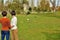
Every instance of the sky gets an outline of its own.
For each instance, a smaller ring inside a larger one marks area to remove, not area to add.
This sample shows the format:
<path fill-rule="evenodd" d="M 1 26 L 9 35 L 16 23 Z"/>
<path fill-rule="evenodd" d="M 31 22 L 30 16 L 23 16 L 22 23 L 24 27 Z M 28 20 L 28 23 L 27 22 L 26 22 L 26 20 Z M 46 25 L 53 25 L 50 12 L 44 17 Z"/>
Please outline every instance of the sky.
<path fill-rule="evenodd" d="M 60 6 L 60 0 L 56 0 L 56 6 Z M 58 4 L 58 1 L 59 1 L 59 4 Z M 58 5 L 57 4 L 58 4 Z"/>
<path fill-rule="evenodd" d="M 40 2 L 37 0 L 33 0 L 34 3 L 33 3 L 36 8 L 38 4 L 37 2 Z M 60 6 L 60 0 L 57 0 L 56 1 L 56 6 L 58 6 Z M 29 0 L 29 4 L 31 7 L 31 0 Z M 4 0 L 4 4 L 5 4 L 7 0 Z M 58 1 L 59 1 L 59 4 L 57 5 Z M 51 2 L 50 5 L 51 6 L 52 6 Z M 14 0 L 9 0 L 12 1 Z"/>

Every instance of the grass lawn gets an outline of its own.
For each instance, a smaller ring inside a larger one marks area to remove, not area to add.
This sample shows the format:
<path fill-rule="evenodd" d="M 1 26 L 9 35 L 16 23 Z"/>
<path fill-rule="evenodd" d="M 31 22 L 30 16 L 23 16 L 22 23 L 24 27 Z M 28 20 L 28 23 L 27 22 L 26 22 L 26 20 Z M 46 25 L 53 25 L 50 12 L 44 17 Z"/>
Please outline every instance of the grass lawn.
<path fill-rule="evenodd" d="M 17 15 L 18 21 L 18 25 L 17 23 L 18 29 L 18 34 L 19 40 L 60 40 L 60 19 L 59 15 L 60 17 L 59 13 L 59 11 L 56 15 L 52 14 L 41 14 L 37 15 L 39 14 L 35 15 L 31 15 L 33 14 L 27 16 L 25 15 L 19 15 L 21 14 Z M 28 19 L 30 20 L 27 20 Z"/>

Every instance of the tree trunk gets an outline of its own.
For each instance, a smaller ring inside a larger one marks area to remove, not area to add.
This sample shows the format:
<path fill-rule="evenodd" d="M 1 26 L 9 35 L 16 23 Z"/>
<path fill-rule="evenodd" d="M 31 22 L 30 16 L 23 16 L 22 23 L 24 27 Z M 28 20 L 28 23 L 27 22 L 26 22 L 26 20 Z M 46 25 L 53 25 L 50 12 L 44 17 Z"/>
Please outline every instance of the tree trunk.
<path fill-rule="evenodd" d="M 56 9 L 55 8 L 56 3 L 55 5 L 56 1 L 57 0 L 52 0 L 54 1 L 50 0 L 50 2 L 51 2 L 53 6 L 52 7 L 53 12 L 55 12 Z"/>

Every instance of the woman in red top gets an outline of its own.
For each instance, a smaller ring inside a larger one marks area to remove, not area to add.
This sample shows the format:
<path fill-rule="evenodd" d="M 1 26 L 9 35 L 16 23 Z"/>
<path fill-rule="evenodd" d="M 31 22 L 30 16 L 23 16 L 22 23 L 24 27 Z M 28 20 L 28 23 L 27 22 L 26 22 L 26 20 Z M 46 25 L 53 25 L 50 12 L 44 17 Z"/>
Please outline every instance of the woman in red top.
<path fill-rule="evenodd" d="M 6 35 L 6 40 L 9 40 L 10 34 L 9 28 L 10 29 L 11 28 L 10 24 L 10 20 L 5 16 L 7 16 L 7 12 L 5 11 L 3 11 L 2 14 L 3 17 L 0 19 L 0 22 L 2 26 L 1 35 L 1 39 L 4 40 L 4 39 Z"/>

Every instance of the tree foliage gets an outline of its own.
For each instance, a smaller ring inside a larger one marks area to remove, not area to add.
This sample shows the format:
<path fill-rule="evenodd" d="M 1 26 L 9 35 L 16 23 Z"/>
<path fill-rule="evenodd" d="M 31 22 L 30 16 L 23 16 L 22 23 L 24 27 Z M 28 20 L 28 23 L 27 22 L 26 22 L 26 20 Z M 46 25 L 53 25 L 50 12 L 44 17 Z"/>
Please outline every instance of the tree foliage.
<path fill-rule="evenodd" d="M 9 3 L 8 6 L 8 8 L 10 11 L 13 10 L 17 11 L 17 13 L 20 13 L 21 7 L 20 3 L 16 2 L 18 3 L 14 2 L 13 3 Z"/>
<path fill-rule="evenodd" d="M 51 10 L 49 9 L 50 5 L 49 2 L 45 0 L 42 0 L 40 3 L 40 10 L 45 11 Z"/>
<path fill-rule="evenodd" d="M 0 5 L 0 10 L 1 12 L 4 8 L 4 7 L 1 3 Z"/>

